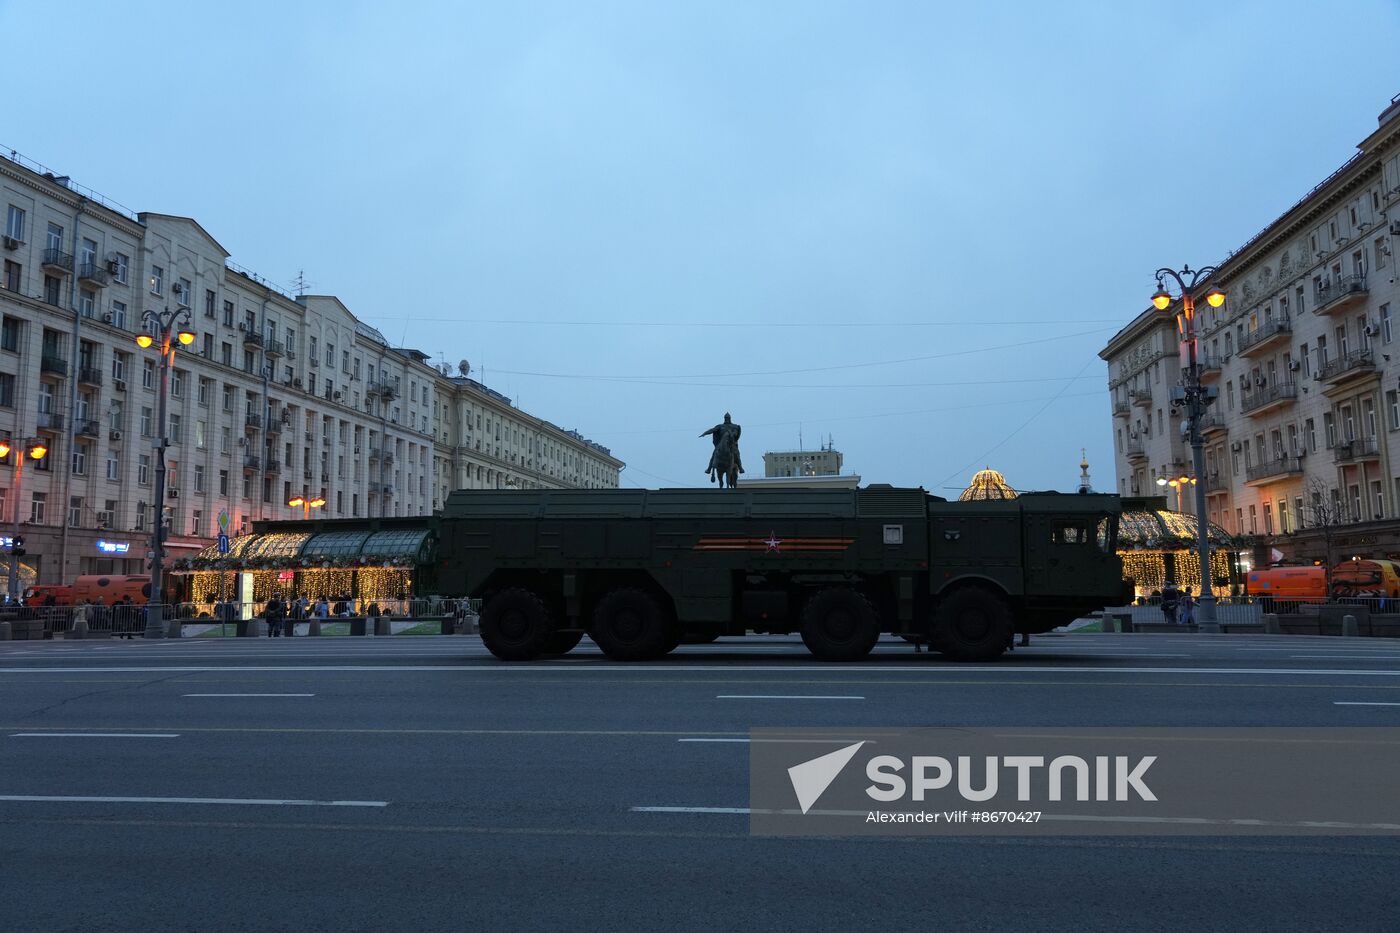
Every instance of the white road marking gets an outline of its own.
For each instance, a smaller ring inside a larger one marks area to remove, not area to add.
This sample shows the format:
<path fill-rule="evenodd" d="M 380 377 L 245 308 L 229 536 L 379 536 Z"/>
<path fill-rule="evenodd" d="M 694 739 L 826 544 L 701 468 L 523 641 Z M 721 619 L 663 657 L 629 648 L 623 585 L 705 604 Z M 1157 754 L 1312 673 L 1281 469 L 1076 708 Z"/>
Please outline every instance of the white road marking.
<path fill-rule="evenodd" d="M 676 742 L 703 743 L 749 743 L 754 742 L 784 744 L 831 744 L 849 740 L 837 738 L 807 739 L 791 739 L 769 738 L 754 739 L 748 738 L 710 738 L 695 737 L 691 738 L 679 738 Z"/>
<path fill-rule="evenodd" d="M 1400 706 L 1400 702 L 1379 702 L 1357 701 L 1334 701 L 1334 705 L 1351 706 L 1378 706 L 1395 707 Z"/>
<path fill-rule="evenodd" d="M 787 700 L 864 700 L 865 696 L 841 695 L 717 695 L 716 699 L 764 699 Z"/>
<path fill-rule="evenodd" d="M 192 693 L 181 695 L 185 697 L 272 697 L 314 697 L 315 693 Z"/>
<path fill-rule="evenodd" d="M 72 802 L 158 804 L 201 804 L 224 805 L 361 807 L 387 808 L 389 802 L 381 801 L 333 800 L 329 801 L 286 799 L 162 797 L 75 796 L 37 795 L 0 795 L 0 802 Z"/>
<path fill-rule="evenodd" d="M 743 807 L 676 807 L 659 806 L 655 807 L 630 807 L 631 812 L 662 813 L 695 813 L 718 814 L 734 814 L 745 815 L 754 812 L 751 808 Z"/>
<path fill-rule="evenodd" d="M 839 666 L 798 663 L 785 665 L 714 664 L 674 664 L 666 663 L 569 665 L 554 663 L 515 664 L 507 663 L 431 665 L 188 665 L 73 667 L 0 667 L 0 674 L 275 672 L 304 673 L 312 672 L 405 673 L 513 674 L 517 673 L 568 672 L 578 675 L 590 673 L 731 672 L 821 674 L 890 672 L 961 676 L 976 674 L 1016 675 L 1026 673 L 1077 674 L 1219 675 L 1400 677 L 1400 670 L 1271 667 L 1262 668 L 1083 665 L 1036 665 L 1011 662 L 984 664 L 931 663 L 914 665 L 894 664 L 844 664 Z"/>
<path fill-rule="evenodd" d="M 1400 655 L 1393 654 L 1383 655 L 1375 654 L 1329 655 L 1314 654 L 1312 655 L 1289 655 L 1289 659 L 1313 659 L 1336 660 L 1400 660 Z"/>
<path fill-rule="evenodd" d="M 56 737 L 71 738 L 75 737 L 82 738 L 177 738 L 180 734 L 170 733 L 82 733 L 60 732 L 23 732 L 10 734 L 10 737 Z"/>

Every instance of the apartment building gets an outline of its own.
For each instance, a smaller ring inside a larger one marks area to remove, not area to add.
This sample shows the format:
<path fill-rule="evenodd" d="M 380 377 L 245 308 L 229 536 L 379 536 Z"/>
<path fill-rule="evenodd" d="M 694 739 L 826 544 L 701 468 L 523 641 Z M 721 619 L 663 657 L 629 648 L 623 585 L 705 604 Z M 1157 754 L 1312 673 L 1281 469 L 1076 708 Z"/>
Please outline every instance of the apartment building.
<path fill-rule="evenodd" d="M 1197 302 L 1197 355 L 1201 382 L 1217 387 L 1219 397 L 1204 416 L 1205 476 L 1208 517 L 1233 533 L 1257 536 L 1264 546 L 1298 559 L 1318 558 L 1321 535 L 1360 554 L 1400 553 L 1400 336 L 1395 247 L 1400 238 L 1400 100 L 1397 96 L 1380 115 L 1378 129 L 1361 142 L 1349 160 L 1219 265 L 1208 281 L 1224 290 L 1228 299 L 1219 310 Z M 1174 306 L 1161 313 L 1149 307 L 1117 334 L 1099 355 L 1108 363 L 1117 484 L 1121 494 L 1157 494 L 1156 479 L 1190 473 L 1190 450 L 1182 433 L 1182 415 L 1172 413 L 1171 388 L 1183 382 L 1188 350 L 1179 341 Z M 1183 510 L 1194 511 L 1193 494 L 1183 496 Z"/>
<path fill-rule="evenodd" d="M 430 364 L 428 353 L 395 346 L 331 295 L 292 295 L 230 261 L 230 254 L 193 218 L 154 213 L 136 213 L 12 153 L 0 158 L 0 206 L 6 213 L 0 252 L 0 435 L 16 446 L 0 463 L 0 525 L 9 535 L 16 521 L 40 580 L 53 583 L 84 573 L 143 572 L 152 522 L 162 515 L 169 526 L 169 558 L 191 555 L 214 540 L 219 514 L 228 513 L 230 534 L 246 530 L 254 519 L 294 517 L 290 497 L 324 497 L 326 518 L 430 514 L 457 487 L 615 487 L 623 464 L 597 443 L 515 408 L 509 399 L 478 382 Z M 153 502 L 159 356 L 134 342 L 148 311 L 177 310 L 195 342 L 179 348 L 169 375 L 165 502 Z M 48 456 L 26 464 L 17 496 L 15 465 L 27 441 L 46 445 Z"/>

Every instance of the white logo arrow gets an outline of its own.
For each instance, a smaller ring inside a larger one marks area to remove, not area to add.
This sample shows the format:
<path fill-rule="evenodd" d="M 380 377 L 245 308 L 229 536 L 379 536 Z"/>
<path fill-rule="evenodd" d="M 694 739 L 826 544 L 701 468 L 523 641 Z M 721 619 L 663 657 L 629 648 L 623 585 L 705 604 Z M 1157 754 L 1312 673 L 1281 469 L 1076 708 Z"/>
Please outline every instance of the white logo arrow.
<path fill-rule="evenodd" d="M 855 754 L 866 743 L 862 741 L 789 768 L 788 773 L 803 814 L 807 812 L 834 781 Z"/>

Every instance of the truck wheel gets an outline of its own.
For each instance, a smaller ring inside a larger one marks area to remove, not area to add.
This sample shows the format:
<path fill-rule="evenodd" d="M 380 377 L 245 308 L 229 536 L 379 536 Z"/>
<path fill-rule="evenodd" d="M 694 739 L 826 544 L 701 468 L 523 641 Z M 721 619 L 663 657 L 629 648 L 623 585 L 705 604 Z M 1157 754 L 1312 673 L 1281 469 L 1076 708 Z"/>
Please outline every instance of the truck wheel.
<path fill-rule="evenodd" d="M 842 587 L 822 590 L 809 599 L 803 610 L 801 620 L 801 635 L 804 643 L 812 654 L 820 659 L 837 661 L 858 660 L 868 655 L 878 640 L 880 632 L 879 617 L 869 600 L 857 591 Z"/>
<path fill-rule="evenodd" d="M 979 587 L 969 587 L 956 591 L 943 601 L 935 615 L 933 637 L 934 644 L 948 657 L 961 661 L 983 661 L 992 660 L 1000 656 L 1012 639 L 1012 621 L 1007 603 L 995 594 Z"/>
<path fill-rule="evenodd" d="M 480 631 L 483 644 L 500 660 L 531 660 L 543 652 L 550 637 L 555 634 L 554 623 L 547 605 L 537 594 L 525 588 L 509 588 L 498 593 L 486 602 L 480 615 Z"/>
<path fill-rule="evenodd" d="M 604 596 L 596 606 L 589 635 L 610 659 L 626 661 L 646 660 L 660 657 L 675 647 L 674 628 L 664 609 L 650 593 L 637 588 L 623 587 L 612 591 Z"/>
<path fill-rule="evenodd" d="M 548 636 L 541 651 L 542 655 L 559 656 L 567 654 L 577 646 L 583 637 L 583 631 L 555 631 Z"/>

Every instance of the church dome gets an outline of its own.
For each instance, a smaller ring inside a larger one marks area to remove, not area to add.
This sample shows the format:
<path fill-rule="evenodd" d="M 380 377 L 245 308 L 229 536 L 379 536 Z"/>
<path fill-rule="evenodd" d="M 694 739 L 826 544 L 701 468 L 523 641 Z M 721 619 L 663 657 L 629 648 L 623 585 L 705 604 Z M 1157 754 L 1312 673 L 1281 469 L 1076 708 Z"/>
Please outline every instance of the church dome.
<path fill-rule="evenodd" d="M 1014 499 L 1018 494 L 1009 486 L 1001 473 L 991 469 L 985 469 L 975 474 L 970 485 L 959 495 L 959 501 L 995 500 Z"/>

